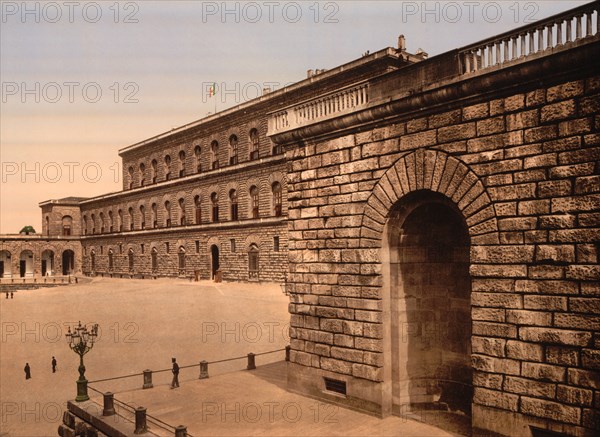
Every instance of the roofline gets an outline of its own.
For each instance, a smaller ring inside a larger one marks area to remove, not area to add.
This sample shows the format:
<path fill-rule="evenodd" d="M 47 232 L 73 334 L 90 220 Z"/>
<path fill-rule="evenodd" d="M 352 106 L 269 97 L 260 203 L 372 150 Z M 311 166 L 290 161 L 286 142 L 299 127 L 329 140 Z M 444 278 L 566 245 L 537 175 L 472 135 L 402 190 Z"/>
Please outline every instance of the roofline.
<path fill-rule="evenodd" d="M 88 198 L 82 198 L 81 200 L 75 201 L 74 200 L 68 201 L 61 201 L 61 199 L 51 199 L 44 201 L 43 201 L 38 204 L 40 208 L 41 207 L 51 205 L 60 205 L 77 206 L 82 202 L 88 200 Z"/>
<path fill-rule="evenodd" d="M 119 150 L 119 156 L 122 156 L 143 146 L 168 137 L 177 134 L 186 130 L 231 114 L 259 103 L 267 101 L 303 87 L 332 77 L 349 69 L 353 69 L 364 65 L 384 57 L 389 57 L 398 59 L 401 57 L 398 49 L 391 47 L 387 47 L 369 55 L 359 58 L 292 84 L 275 91 L 273 91 L 225 110 L 216 113 L 163 133 L 142 141 L 126 147 Z"/>

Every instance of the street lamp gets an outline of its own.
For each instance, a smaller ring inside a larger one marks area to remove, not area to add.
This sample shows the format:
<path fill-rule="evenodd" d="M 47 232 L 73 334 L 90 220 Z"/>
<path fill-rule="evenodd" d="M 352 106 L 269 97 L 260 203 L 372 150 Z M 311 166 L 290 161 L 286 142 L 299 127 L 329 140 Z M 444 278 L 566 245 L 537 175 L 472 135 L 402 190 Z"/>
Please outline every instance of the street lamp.
<path fill-rule="evenodd" d="M 80 356 L 80 364 L 78 368 L 79 374 L 79 378 L 77 381 L 77 396 L 75 400 L 79 402 L 90 400 L 87 391 L 87 381 L 85 378 L 85 371 L 86 369 L 83 362 L 83 356 L 92 349 L 93 346 L 98 334 L 98 324 L 93 324 L 88 332 L 86 325 L 82 326 L 80 321 L 78 326 L 73 328 L 73 332 L 69 326 L 66 336 L 67 343 L 72 350 Z"/>

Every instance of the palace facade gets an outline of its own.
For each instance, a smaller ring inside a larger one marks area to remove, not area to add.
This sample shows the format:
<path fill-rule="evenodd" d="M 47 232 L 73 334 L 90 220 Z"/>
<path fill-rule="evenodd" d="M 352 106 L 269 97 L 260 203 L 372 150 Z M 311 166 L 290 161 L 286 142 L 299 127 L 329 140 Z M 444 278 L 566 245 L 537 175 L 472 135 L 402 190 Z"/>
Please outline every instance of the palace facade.
<path fill-rule="evenodd" d="M 600 428 L 600 39 L 598 31 L 598 1 L 509 32 L 433 57 L 406 53 L 402 36 L 397 48 L 387 48 L 325 72 L 321 70 L 300 82 L 238 106 L 123 149 L 124 187 L 120 192 L 89 199 L 64 199 L 41 203 L 44 226 L 40 244 L 57 244 L 54 271 L 69 269 L 88 275 L 179 276 L 244 281 L 285 281 L 290 298 L 290 355 L 288 389 L 383 416 L 441 409 L 467 418 L 470 426 L 512 436 L 548 435 L 549 431 L 578 436 L 595 436 Z M 3 261 L 9 245 L 11 272 L 42 273 L 43 252 L 32 249 L 29 265 L 17 243 L 3 243 Z M 64 251 L 74 251 L 73 265 Z"/>

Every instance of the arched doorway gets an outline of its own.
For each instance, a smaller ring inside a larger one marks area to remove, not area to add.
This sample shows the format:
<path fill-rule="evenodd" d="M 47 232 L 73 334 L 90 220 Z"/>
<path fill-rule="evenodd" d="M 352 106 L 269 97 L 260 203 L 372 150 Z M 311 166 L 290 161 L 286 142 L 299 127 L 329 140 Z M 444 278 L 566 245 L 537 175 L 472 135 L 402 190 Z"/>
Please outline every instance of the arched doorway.
<path fill-rule="evenodd" d="M 65 250 L 62 255 L 62 274 L 66 276 L 66 275 L 70 275 L 74 273 L 75 267 L 75 253 L 71 250 Z"/>
<path fill-rule="evenodd" d="M 54 276 L 54 252 L 51 250 L 46 250 L 42 252 L 41 259 L 41 272 L 42 276 Z"/>
<path fill-rule="evenodd" d="M 437 426 L 449 429 L 469 425 L 472 399 L 471 332 L 469 256 L 470 239 L 464 219 L 457 207 L 444 195 L 423 190 L 406 195 L 392 210 L 386 231 L 389 248 L 389 277 L 391 337 L 391 371 L 392 409 L 394 413 L 403 415 L 411 411 L 428 411 L 459 412 L 463 419 L 458 424 L 435 417 Z"/>
<path fill-rule="evenodd" d="M 29 277 L 33 277 L 34 273 L 34 266 L 33 253 L 29 250 L 23 250 L 20 255 L 19 272 L 21 278 Z"/>
<path fill-rule="evenodd" d="M 11 278 L 12 274 L 11 255 L 9 251 L 4 250 L 0 252 L 0 278 Z"/>
<path fill-rule="evenodd" d="M 211 279 L 215 279 L 215 277 L 220 266 L 219 261 L 219 249 L 217 245 L 212 245 L 211 248 Z"/>

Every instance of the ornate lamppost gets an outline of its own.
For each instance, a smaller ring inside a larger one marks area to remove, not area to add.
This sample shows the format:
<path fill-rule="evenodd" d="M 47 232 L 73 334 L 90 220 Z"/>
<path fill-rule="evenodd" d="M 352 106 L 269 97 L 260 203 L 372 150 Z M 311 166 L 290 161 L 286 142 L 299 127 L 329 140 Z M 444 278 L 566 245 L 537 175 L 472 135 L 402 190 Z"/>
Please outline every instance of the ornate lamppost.
<path fill-rule="evenodd" d="M 90 330 L 89 330 L 79 322 L 78 326 L 74 327 L 72 332 L 70 326 L 66 335 L 66 339 L 70 348 L 80 356 L 80 364 L 78 368 L 79 374 L 79 378 L 77 381 L 77 396 L 75 400 L 79 402 L 90 400 L 87 391 L 87 379 L 85 379 L 85 371 L 86 369 L 83 362 L 83 356 L 91 350 L 98 335 L 98 324 L 92 325 Z"/>

